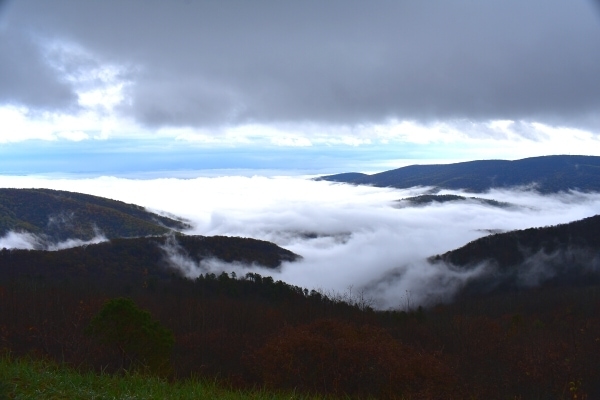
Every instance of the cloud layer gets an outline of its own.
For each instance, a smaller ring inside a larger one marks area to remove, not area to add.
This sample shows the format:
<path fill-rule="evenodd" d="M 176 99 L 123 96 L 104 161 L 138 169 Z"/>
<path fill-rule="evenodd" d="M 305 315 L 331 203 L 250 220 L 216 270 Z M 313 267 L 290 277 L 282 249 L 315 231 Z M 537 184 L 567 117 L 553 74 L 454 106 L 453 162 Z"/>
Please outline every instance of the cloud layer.
<path fill-rule="evenodd" d="M 210 178 L 133 180 L 108 177 L 88 179 L 58 179 L 0 176 L 0 187 L 46 187 L 54 189 L 77 191 L 116 199 L 145 206 L 154 211 L 171 213 L 192 220 L 195 226 L 189 233 L 207 235 L 225 235 L 250 237 L 272 241 L 304 257 L 303 261 L 285 264 L 280 272 L 273 273 L 273 277 L 300 286 L 344 293 L 351 287 L 354 293 L 363 292 L 383 308 L 403 306 L 409 296 L 414 304 L 428 300 L 449 298 L 453 292 L 469 275 L 454 273 L 443 266 L 427 264 L 426 258 L 461 246 L 494 230 L 508 230 L 565 223 L 596 214 L 600 208 L 600 195 L 575 193 L 544 197 L 532 192 L 496 191 L 477 196 L 515 204 L 514 208 L 497 208 L 472 202 L 435 204 L 427 207 L 394 208 L 394 200 L 423 193 L 426 189 L 400 190 L 353 186 L 313 181 L 299 177 L 254 177 L 227 176 Z M 200 266 L 187 264 L 182 260 L 187 273 L 234 271 L 239 275 L 248 272 L 247 266 L 228 266 L 213 260 Z M 273 272 L 250 266 L 250 270 L 267 276 Z"/>
<path fill-rule="evenodd" d="M 132 172 L 198 170 L 222 168 L 300 170 L 314 173 L 343 171 L 349 168 L 370 171 L 402 166 L 398 159 L 423 160 L 512 159 L 554 154 L 600 155 L 600 79 L 600 8 L 591 0 L 521 0 L 403 2 L 387 0 L 366 3 L 341 0 L 291 2 L 222 0 L 128 1 L 77 2 L 69 0 L 0 0 L 0 174 L 99 172 L 124 175 Z"/>
<path fill-rule="evenodd" d="M 91 105 L 106 109 L 117 108 L 120 114 L 149 127 L 193 127 L 283 122 L 312 122 L 337 125 L 390 120 L 533 120 L 557 124 L 599 126 L 600 84 L 596 74 L 600 65 L 600 16 L 592 1 L 455 1 L 413 2 L 381 1 L 374 3 L 335 0 L 326 2 L 220 1 L 123 2 L 114 0 L 100 2 L 44 1 L 28 0 L 9 3 L 1 9 L 0 36 L 0 101 L 41 109 L 78 108 Z"/>

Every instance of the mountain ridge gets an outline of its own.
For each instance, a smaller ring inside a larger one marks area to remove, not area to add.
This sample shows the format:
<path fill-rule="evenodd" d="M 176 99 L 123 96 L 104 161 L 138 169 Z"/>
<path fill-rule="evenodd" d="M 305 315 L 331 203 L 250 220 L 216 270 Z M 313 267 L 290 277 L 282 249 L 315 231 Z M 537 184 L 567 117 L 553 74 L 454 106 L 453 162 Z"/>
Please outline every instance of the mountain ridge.
<path fill-rule="evenodd" d="M 507 160 L 480 160 L 449 164 L 425 165 L 413 165 L 369 175 L 358 173 L 346 173 L 319 177 L 314 179 L 334 182 L 371 185 L 378 187 L 411 188 L 419 186 L 432 187 L 440 189 L 461 190 L 479 193 L 495 188 L 531 187 L 544 194 L 573 190 L 586 191 L 600 191 L 600 157 L 590 156 L 555 155 L 551 156 L 534 157 L 511 161 Z"/>
<path fill-rule="evenodd" d="M 505 208 L 514 207 L 511 203 L 496 201 L 497 200 L 475 197 L 467 197 L 463 196 L 446 194 L 442 195 L 425 194 L 422 195 L 405 198 L 395 201 L 397 207 L 422 206 L 434 204 L 451 203 L 476 203 L 493 207 Z"/>
<path fill-rule="evenodd" d="M 22 189 L 0 188 L 0 238 L 10 232 L 25 232 L 43 237 L 47 241 L 63 241 L 71 239 L 90 240 L 101 234 L 108 239 L 120 237 L 134 237 L 167 234 L 174 231 L 180 231 L 191 228 L 187 222 L 163 216 L 147 211 L 144 207 L 115 200 L 80 193 L 45 189 Z"/>
<path fill-rule="evenodd" d="M 8 249 L 0 249 L 0 281 L 21 276 L 42 277 L 46 282 L 85 279 L 92 279 L 97 282 L 111 282 L 115 280 L 129 283 L 147 281 L 148 279 L 161 280 L 170 279 L 173 274 L 190 277 L 185 268 L 197 268 L 199 272 L 206 273 L 211 271 L 202 271 L 201 263 L 205 261 L 216 260 L 230 264 L 255 265 L 270 269 L 278 269 L 282 262 L 300 260 L 300 256 L 273 243 L 256 239 L 222 236 L 204 236 L 173 235 L 169 236 L 129 238 L 115 238 L 104 242 L 54 251 L 40 250 Z"/>
<path fill-rule="evenodd" d="M 459 248 L 429 258 L 430 263 L 444 262 L 453 269 L 465 271 L 481 268 L 482 272 L 469 281 L 463 289 L 463 293 L 481 293 L 518 290 L 541 285 L 587 285 L 600 283 L 600 214 L 580 220 L 560 225 L 525 229 L 493 234 L 474 240 Z"/>

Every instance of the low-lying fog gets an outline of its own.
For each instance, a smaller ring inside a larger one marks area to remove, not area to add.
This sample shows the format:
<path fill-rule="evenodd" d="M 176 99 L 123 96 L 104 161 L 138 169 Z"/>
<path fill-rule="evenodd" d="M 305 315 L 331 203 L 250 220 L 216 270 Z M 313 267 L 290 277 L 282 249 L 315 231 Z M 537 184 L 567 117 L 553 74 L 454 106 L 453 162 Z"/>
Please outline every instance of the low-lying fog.
<path fill-rule="evenodd" d="M 364 293 L 378 308 L 403 307 L 408 300 L 416 304 L 427 299 L 449 296 L 465 276 L 460 276 L 440 265 L 432 266 L 425 261 L 427 257 L 457 248 L 492 231 L 501 231 L 565 223 L 594 215 L 600 211 L 600 194 L 573 193 L 545 196 L 529 191 L 496 190 L 483 194 L 471 194 L 445 190 L 439 193 L 481 197 L 511 203 L 515 207 L 501 208 L 470 201 L 442 203 L 413 207 L 394 207 L 395 200 L 425 193 L 427 188 L 402 190 L 338 184 L 298 177 L 252 177 L 230 176 L 206 178 L 137 180 L 109 177 L 82 179 L 55 179 L 36 177 L 5 177 L 0 177 L 0 187 L 47 188 L 80 192 L 119 200 L 144 206 L 155 212 L 173 214 L 190 220 L 195 227 L 188 234 L 243 236 L 271 241 L 304 257 L 302 261 L 284 264 L 280 271 L 269 271 L 254 267 L 250 269 L 213 262 L 198 267 L 197 274 L 211 268 L 214 272 L 237 270 L 238 275 L 252 271 L 307 288 L 339 293 Z M 11 234 L 0 239 L 0 247 L 27 247 L 28 237 Z"/>

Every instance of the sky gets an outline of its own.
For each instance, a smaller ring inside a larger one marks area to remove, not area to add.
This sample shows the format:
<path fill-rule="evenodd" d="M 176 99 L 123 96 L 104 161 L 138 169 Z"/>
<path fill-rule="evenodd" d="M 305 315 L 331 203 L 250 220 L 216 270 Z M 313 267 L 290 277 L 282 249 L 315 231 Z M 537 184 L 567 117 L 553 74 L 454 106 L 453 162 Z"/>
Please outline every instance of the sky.
<path fill-rule="evenodd" d="M 415 1 L 381 0 L 367 2 L 351 0 L 306 1 L 114 0 L 92 1 L 64 0 L 0 0 L 0 175 L 59 174 L 109 175 L 127 177 L 195 177 L 200 175 L 225 174 L 302 175 L 352 171 L 375 172 L 411 164 L 434 163 L 493 158 L 512 159 L 553 154 L 600 155 L 600 7 L 595 0 L 447 0 Z"/>

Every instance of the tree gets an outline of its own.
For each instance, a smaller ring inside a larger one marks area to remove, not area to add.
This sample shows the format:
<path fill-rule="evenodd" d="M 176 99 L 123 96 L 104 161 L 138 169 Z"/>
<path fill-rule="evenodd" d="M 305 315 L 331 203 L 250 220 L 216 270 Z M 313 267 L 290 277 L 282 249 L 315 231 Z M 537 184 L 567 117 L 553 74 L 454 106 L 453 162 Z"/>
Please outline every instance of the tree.
<path fill-rule="evenodd" d="M 126 370 L 139 369 L 146 370 L 154 374 L 165 375 L 170 371 L 170 355 L 174 342 L 174 335 L 157 321 L 153 319 L 149 312 L 138 308 L 132 300 L 127 298 L 116 298 L 106 302 L 98 313 L 93 318 L 87 328 L 87 333 L 97 338 L 103 343 L 116 349 L 120 357 L 120 368 Z"/>

